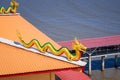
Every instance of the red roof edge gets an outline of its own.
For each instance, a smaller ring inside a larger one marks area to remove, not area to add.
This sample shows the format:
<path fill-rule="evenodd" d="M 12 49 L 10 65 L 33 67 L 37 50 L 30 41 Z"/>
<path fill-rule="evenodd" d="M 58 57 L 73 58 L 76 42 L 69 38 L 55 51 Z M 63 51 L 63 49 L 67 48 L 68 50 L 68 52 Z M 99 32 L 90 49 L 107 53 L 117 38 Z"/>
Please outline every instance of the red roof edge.
<path fill-rule="evenodd" d="M 82 72 L 78 72 L 70 70 L 66 71 L 54 72 L 56 73 L 58 77 L 60 77 L 61 80 L 74 80 L 72 79 L 77 80 L 91 80 L 87 75 Z"/>

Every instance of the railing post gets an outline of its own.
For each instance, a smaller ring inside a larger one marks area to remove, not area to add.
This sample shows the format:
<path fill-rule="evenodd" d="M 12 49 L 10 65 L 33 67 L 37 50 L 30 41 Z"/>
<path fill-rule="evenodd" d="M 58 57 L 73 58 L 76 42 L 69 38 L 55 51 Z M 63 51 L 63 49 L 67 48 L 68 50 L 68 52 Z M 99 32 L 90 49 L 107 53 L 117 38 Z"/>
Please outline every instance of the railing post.
<path fill-rule="evenodd" d="M 91 70 L 91 54 L 89 54 L 88 60 L 89 64 L 88 74 L 90 77 L 92 73 Z"/>
<path fill-rule="evenodd" d="M 101 59 L 101 71 L 104 71 L 104 67 L 105 61 L 104 60 L 105 56 L 102 56 Z"/>
<path fill-rule="evenodd" d="M 115 68 L 118 68 L 118 55 L 115 55 Z"/>

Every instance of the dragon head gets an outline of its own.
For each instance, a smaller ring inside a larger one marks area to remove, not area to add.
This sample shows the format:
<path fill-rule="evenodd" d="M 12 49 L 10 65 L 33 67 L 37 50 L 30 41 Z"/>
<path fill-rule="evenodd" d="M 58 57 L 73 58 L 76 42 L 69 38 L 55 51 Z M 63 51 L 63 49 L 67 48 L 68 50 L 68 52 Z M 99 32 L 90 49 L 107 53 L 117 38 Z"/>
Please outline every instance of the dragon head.
<path fill-rule="evenodd" d="M 80 51 L 84 53 L 85 52 L 86 52 L 87 47 L 80 43 L 79 42 L 77 38 L 74 39 L 74 43 L 72 43 L 72 46 L 73 50 L 78 51 Z"/>
<path fill-rule="evenodd" d="M 10 5 L 17 8 L 19 5 L 19 3 L 15 0 L 11 0 Z"/>

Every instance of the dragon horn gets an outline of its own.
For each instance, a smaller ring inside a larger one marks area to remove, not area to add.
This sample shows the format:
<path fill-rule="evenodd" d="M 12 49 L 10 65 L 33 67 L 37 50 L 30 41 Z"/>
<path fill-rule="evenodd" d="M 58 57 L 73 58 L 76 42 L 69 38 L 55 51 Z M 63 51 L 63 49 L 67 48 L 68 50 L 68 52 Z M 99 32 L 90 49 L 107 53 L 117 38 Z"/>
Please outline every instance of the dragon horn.
<path fill-rule="evenodd" d="M 13 1 L 17 1 L 15 0 L 10 0 Z"/>
<path fill-rule="evenodd" d="M 76 44 L 79 44 L 79 42 L 77 38 L 75 36 L 74 40 Z"/>
<path fill-rule="evenodd" d="M 18 2 L 15 0 L 11 0 L 11 2 Z"/>

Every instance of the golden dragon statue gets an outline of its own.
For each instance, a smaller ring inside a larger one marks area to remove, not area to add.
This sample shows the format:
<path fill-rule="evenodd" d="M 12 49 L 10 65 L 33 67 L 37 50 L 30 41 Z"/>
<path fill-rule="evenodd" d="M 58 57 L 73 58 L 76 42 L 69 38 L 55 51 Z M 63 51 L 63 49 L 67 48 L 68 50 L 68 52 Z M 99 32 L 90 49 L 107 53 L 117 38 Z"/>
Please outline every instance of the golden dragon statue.
<path fill-rule="evenodd" d="M 17 9 L 19 5 L 19 3 L 15 0 L 11 0 L 10 5 L 11 6 L 7 8 L 9 9 L 6 9 L 3 7 L 0 8 L 0 14 L 5 14 L 12 13 L 16 13 Z"/>
<path fill-rule="evenodd" d="M 21 34 L 18 32 L 17 31 L 17 35 L 20 41 L 24 47 L 29 48 L 33 46 L 34 44 L 40 52 L 44 53 L 48 51 L 57 56 L 59 56 L 63 54 L 65 54 L 65 55 L 69 61 L 76 61 L 80 59 L 82 54 L 85 53 L 85 52 L 87 48 L 87 47 L 80 43 L 79 42 L 77 39 L 78 38 L 75 38 L 75 42 L 73 44 L 72 42 L 72 47 L 74 51 L 75 49 L 75 55 L 73 55 L 67 47 L 62 47 L 58 49 L 57 49 L 49 42 L 48 42 L 43 45 L 39 44 L 41 43 L 36 39 L 33 39 L 28 43 L 25 42 L 22 38 Z"/>

